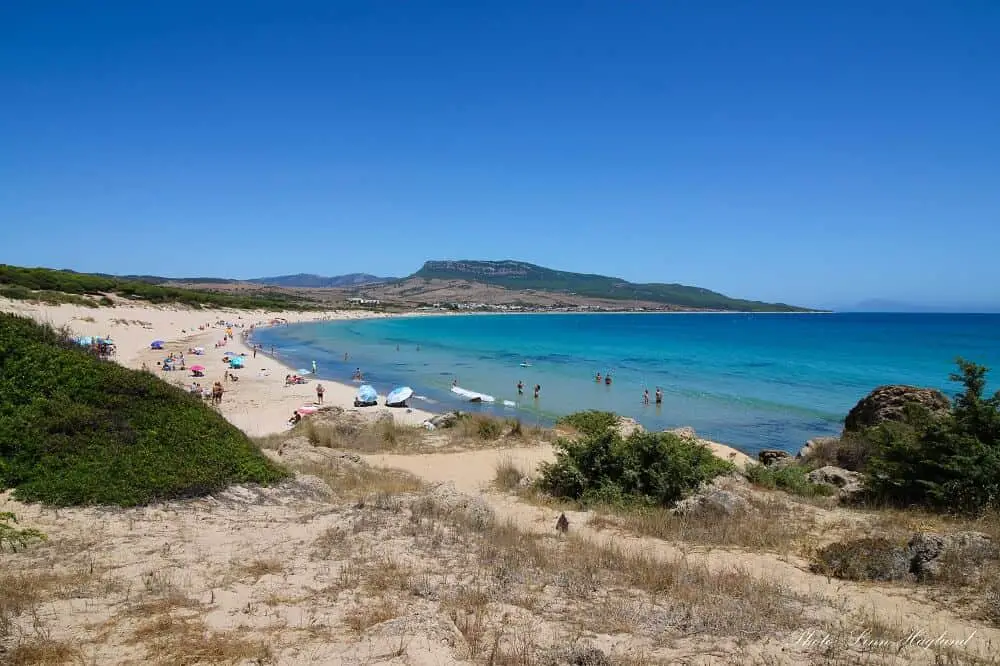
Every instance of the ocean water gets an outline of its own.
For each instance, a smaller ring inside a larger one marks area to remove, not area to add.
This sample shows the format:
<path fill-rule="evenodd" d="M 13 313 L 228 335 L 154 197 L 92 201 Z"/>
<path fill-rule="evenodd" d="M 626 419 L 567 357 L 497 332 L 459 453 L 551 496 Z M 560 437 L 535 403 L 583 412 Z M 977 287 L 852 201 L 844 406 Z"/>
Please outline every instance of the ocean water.
<path fill-rule="evenodd" d="M 958 355 L 1000 371 L 1000 315 L 908 314 L 698 314 L 607 314 L 434 316 L 301 324 L 258 330 L 254 339 L 297 367 L 307 368 L 315 359 L 319 377 L 348 383 L 356 366 L 381 394 L 398 385 L 410 385 L 419 397 L 410 404 L 433 411 L 461 408 L 507 414 L 527 422 L 549 424 L 560 415 L 583 409 L 605 409 L 635 418 L 649 429 L 690 425 L 703 436 L 754 452 L 763 448 L 798 449 L 809 437 L 838 434 L 847 411 L 873 387 L 891 382 L 937 387 L 952 395 L 960 388 L 948 379 Z M 449 391 L 454 378 L 461 387 L 496 396 L 495 405 L 470 405 Z M 663 387 L 664 405 L 643 405 L 643 388 L 652 394 L 656 386 Z M 594 383 L 596 372 L 613 374 L 612 386 Z M 539 401 L 532 400 L 531 387 L 541 385 Z M 525 383 L 525 395 L 517 396 L 516 382 Z M 516 401 L 517 407 L 502 407 L 502 400 Z M 991 376 L 991 391 L 1000 386 Z"/>

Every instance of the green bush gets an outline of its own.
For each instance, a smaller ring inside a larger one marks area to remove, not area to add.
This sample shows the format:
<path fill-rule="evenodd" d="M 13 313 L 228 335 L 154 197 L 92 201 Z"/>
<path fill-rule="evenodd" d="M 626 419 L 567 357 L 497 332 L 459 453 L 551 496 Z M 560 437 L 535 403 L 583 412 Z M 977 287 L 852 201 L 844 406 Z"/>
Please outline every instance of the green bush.
<path fill-rule="evenodd" d="M 752 484 L 769 489 L 779 489 L 800 496 L 808 497 L 832 495 L 835 491 L 832 487 L 826 484 L 819 484 L 809 481 L 806 468 L 798 465 L 791 464 L 780 467 L 769 467 L 758 464 L 753 464 L 746 467 L 743 473 Z"/>
<path fill-rule="evenodd" d="M 197 308 L 204 306 L 219 307 L 306 310 L 318 308 L 318 304 L 300 296 L 271 289 L 257 289 L 252 293 L 236 294 L 198 289 L 188 289 L 156 283 L 163 282 L 164 278 L 133 279 L 42 268 L 27 268 L 0 264 L 0 295 L 23 300 L 36 300 L 51 303 L 73 303 L 93 307 L 114 305 L 105 295 L 109 293 L 154 303 L 178 303 Z M 96 300 L 82 296 L 101 296 Z"/>
<path fill-rule="evenodd" d="M 611 429 L 607 429 L 577 441 L 561 439 L 556 444 L 556 461 L 541 465 L 539 484 L 542 489 L 554 496 L 582 501 L 588 504 L 633 504 L 670 506 L 716 476 L 734 470 L 733 464 L 715 457 L 708 447 L 670 433 L 654 433 L 638 432 L 625 439 Z"/>
<path fill-rule="evenodd" d="M 611 412 L 596 410 L 588 410 L 570 414 L 559 419 L 557 423 L 569 426 L 586 435 L 593 436 L 602 434 L 616 427 L 618 420 L 618 416 Z"/>
<path fill-rule="evenodd" d="M 138 505 L 160 500 L 206 495 L 234 483 L 274 483 L 288 475 L 265 458 L 244 434 L 197 398 L 151 375 L 97 359 L 53 329 L 13 315 L 0 313 L 0 488 L 14 488 L 17 499 L 61 505 L 101 504 Z"/>
<path fill-rule="evenodd" d="M 14 552 L 25 547 L 34 541 L 43 541 L 48 538 L 41 532 L 35 529 L 29 528 L 18 528 L 13 525 L 17 523 L 16 514 L 9 512 L 0 512 L 0 552 L 9 549 Z"/>
<path fill-rule="evenodd" d="M 845 542 L 837 542 L 830 544 L 819 550 L 810 566 L 812 572 L 832 577 L 849 580 L 863 580 L 886 581 L 902 580 L 910 577 L 911 554 L 906 547 L 881 537 L 866 537 Z"/>
<path fill-rule="evenodd" d="M 963 383 L 964 391 L 953 400 L 950 412 L 945 418 L 934 418 L 925 408 L 910 404 L 903 422 L 887 422 L 860 433 L 872 450 L 868 463 L 867 489 L 874 498 L 899 505 L 920 505 L 947 511 L 975 513 L 1000 507 L 1000 391 L 989 398 L 984 397 L 987 369 L 959 358 L 957 362 L 960 372 L 951 375 L 951 380 Z"/>

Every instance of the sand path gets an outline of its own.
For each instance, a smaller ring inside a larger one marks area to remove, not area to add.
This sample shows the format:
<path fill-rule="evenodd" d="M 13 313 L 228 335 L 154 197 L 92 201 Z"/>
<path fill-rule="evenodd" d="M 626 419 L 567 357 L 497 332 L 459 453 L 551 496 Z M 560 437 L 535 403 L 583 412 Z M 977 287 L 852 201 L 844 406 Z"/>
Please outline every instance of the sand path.
<path fill-rule="evenodd" d="M 835 621 L 839 618 L 866 616 L 907 632 L 921 631 L 926 636 L 966 637 L 975 633 L 966 650 L 985 658 L 1000 652 L 1000 629 L 986 628 L 956 614 L 928 597 L 934 593 L 891 584 L 859 583 L 829 578 L 811 573 L 805 558 L 789 554 L 764 553 L 670 542 L 650 537 L 638 536 L 615 529 L 594 529 L 587 524 L 592 512 L 566 511 L 573 534 L 599 545 L 619 547 L 666 560 L 681 558 L 702 563 L 714 571 L 744 571 L 762 579 L 785 584 L 795 593 L 809 599 L 822 598 L 830 608 L 843 611 L 823 619 Z M 535 470 L 539 462 L 553 458 L 549 445 L 528 448 L 498 449 L 432 454 L 364 456 L 370 464 L 405 470 L 431 483 L 452 482 L 458 490 L 482 497 L 493 509 L 500 520 L 510 520 L 521 529 L 536 534 L 553 534 L 559 510 L 529 504 L 510 494 L 489 488 L 497 466 L 502 461 L 511 460 L 527 473 Z"/>

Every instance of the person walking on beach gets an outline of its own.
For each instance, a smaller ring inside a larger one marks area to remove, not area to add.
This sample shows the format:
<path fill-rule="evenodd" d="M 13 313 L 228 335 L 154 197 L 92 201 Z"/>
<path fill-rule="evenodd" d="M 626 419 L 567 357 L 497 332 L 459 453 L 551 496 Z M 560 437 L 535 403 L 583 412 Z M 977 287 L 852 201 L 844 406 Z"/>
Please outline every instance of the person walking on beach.
<path fill-rule="evenodd" d="M 323 398 L 325 390 L 322 384 L 317 384 L 316 388 L 317 400 L 317 404 L 323 404 Z"/>
<path fill-rule="evenodd" d="M 257 345 L 256 344 L 252 346 L 252 358 L 256 358 L 257 349 Z"/>

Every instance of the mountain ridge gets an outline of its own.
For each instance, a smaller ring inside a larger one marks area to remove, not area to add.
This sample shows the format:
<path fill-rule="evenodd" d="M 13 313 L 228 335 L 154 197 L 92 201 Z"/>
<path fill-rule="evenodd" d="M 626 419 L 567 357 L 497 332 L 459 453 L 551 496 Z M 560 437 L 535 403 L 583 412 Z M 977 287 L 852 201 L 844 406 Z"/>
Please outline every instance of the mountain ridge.
<path fill-rule="evenodd" d="M 810 312 L 816 310 L 782 303 L 771 303 L 731 297 L 705 288 L 673 283 L 634 283 L 616 277 L 556 270 L 513 259 L 490 261 L 460 259 L 456 260 L 429 260 L 407 279 L 464 280 L 498 286 L 517 291 L 537 290 L 620 301 L 641 301 L 694 309 L 769 312 Z"/>

